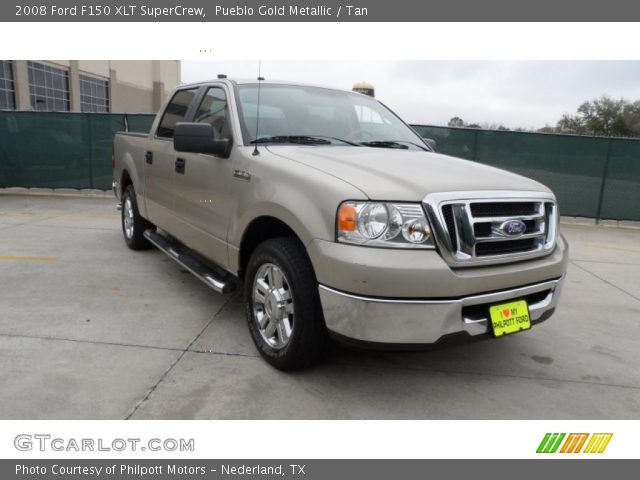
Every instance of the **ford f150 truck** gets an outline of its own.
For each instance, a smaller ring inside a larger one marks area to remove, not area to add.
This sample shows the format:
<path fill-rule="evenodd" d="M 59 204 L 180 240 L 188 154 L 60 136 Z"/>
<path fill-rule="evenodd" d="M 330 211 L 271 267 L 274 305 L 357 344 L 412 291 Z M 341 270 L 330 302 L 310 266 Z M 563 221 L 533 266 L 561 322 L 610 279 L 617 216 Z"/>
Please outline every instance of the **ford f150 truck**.
<path fill-rule="evenodd" d="M 166 101 L 148 134 L 118 133 L 114 140 L 114 191 L 120 202 L 125 243 L 134 250 L 157 246 L 217 292 L 227 293 L 242 283 L 249 331 L 260 353 L 270 364 L 285 371 L 310 366 L 321 358 L 331 338 L 371 347 L 422 348 L 456 337 L 475 338 L 499 337 L 526 329 L 549 318 L 556 308 L 567 265 L 568 246 L 558 230 L 559 214 L 555 196 L 542 184 L 506 171 L 435 153 L 411 128 L 381 102 L 359 93 L 290 83 L 259 81 L 234 81 L 222 76 L 213 81 L 179 86 Z"/>

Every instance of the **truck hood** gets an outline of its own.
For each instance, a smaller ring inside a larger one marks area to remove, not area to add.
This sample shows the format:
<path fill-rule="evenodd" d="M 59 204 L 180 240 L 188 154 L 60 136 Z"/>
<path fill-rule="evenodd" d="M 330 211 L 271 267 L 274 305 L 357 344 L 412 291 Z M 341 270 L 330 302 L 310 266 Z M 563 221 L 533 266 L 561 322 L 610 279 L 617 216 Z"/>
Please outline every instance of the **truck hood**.
<path fill-rule="evenodd" d="M 299 146 L 291 145 L 281 146 L 268 145 L 268 150 L 274 154 L 306 165 L 338 178 L 358 188 L 373 200 L 421 201 L 428 193 L 455 191 L 504 190 L 550 192 L 547 187 L 531 179 L 496 168 L 436 153 L 419 151 L 364 147 L 340 146 Z"/>

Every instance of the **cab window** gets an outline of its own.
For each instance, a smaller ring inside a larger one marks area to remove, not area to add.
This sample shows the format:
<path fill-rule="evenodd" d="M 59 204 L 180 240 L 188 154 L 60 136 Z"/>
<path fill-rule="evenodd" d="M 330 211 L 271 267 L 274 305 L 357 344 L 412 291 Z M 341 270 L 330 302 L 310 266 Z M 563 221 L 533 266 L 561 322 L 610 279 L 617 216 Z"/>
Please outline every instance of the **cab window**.
<path fill-rule="evenodd" d="M 206 93 L 195 115 L 194 122 L 201 123 L 208 123 L 213 126 L 214 134 L 214 138 L 223 138 L 228 115 L 228 105 L 225 92 L 221 87 L 210 87 Z"/>
<path fill-rule="evenodd" d="M 161 138 L 173 138 L 176 123 L 184 121 L 187 112 L 191 103 L 196 95 L 197 89 L 189 89 L 176 92 L 168 105 L 163 115 L 157 130 L 157 136 Z"/>

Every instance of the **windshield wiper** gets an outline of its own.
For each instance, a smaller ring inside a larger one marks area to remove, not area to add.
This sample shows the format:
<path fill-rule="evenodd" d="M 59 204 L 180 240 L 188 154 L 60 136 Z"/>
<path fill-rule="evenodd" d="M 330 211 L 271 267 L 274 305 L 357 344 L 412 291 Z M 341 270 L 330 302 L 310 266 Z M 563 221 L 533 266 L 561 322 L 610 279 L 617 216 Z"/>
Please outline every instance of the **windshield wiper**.
<path fill-rule="evenodd" d="M 408 149 L 406 144 L 411 145 L 428 152 L 432 151 L 428 147 L 406 140 L 386 140 L 382 141 L 376 141 L 362 142 L 359 144 L 367 146 L 383 148 L 393 148 Z"/>
<path fill-rule="evenodd" d="M 402 143 L 404 143 L 412 145 L 425 151 L 432 152 L 432 150 L 426 146 L 424 145 L 420 145 L 420 144 L 405 140 L 395 140 L 395 142 Z"/>
<path fill-rule="evenodd" d="M 328 145 L 332 143 L 331 141 L 317 136 L 299 135 L 281 135 L 277 136 L 273 136 L 261 137 L 250 142 L 250 144 L 273 143 L 315 145 Z"/>
<path fill-rule="evenodd" d="M 338 141 L 346 144 L 352 146 L 361 146 L 361 144 L 351 141 L 332 136 L 322 135 L 317 135 L 313 134 L 315 135 L 309 135 L 306 137 L 310 137 L 322 139 L 329 139 Z"/>
<path fill-rule="evenodd" d="M 277 136 L 273 136 L 261 137 L 250 142 L 250 144 L 271 143 L 280 143 L 284 144 L 288 143 L 293 144 L 318 145 L 326 145 L 331 144 L 331 141 L 319 137 L 302 135 L 281 135 Z"/>
<path fill-rule="evenodd" d="M 271 143 L 285 143 L 311 145 L 326 145 L 333 144 L 332 140 L 338 141 L 353 146 L 361 146 L 360 144 L 336 137 L 323 135 L 279 135 L 277 136 L 271 136 L 261 137 L 250 142 L 250 144 Z"/>
<path fill-rule="evenodd" d="M 396 141 L 368 141 L 366 142 L 360 142 L 360 145 L 379 148 L 386 148 L 405 149 L 409 149 L 409 147 Z"/>

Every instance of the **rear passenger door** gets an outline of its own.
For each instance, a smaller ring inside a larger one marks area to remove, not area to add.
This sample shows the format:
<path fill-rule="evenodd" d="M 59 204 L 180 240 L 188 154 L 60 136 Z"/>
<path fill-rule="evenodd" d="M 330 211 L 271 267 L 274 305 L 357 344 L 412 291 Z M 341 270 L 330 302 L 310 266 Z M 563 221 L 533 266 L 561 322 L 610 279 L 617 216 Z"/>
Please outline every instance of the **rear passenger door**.
<path fill-rule="evenodd" d="M 153 135 L 149 139 L 143 160 L 146 196 L 145 198 L 148 218 L 152 222 L 168 232 L 173 234 L 177 226 L 174 213 L 175 163 L 178 155 L 173 148 L 173 136 L 176 123 L 185 121 L 193 108 L 199 88 L 190 88 L 176 91 L 166 107 Z"/>

